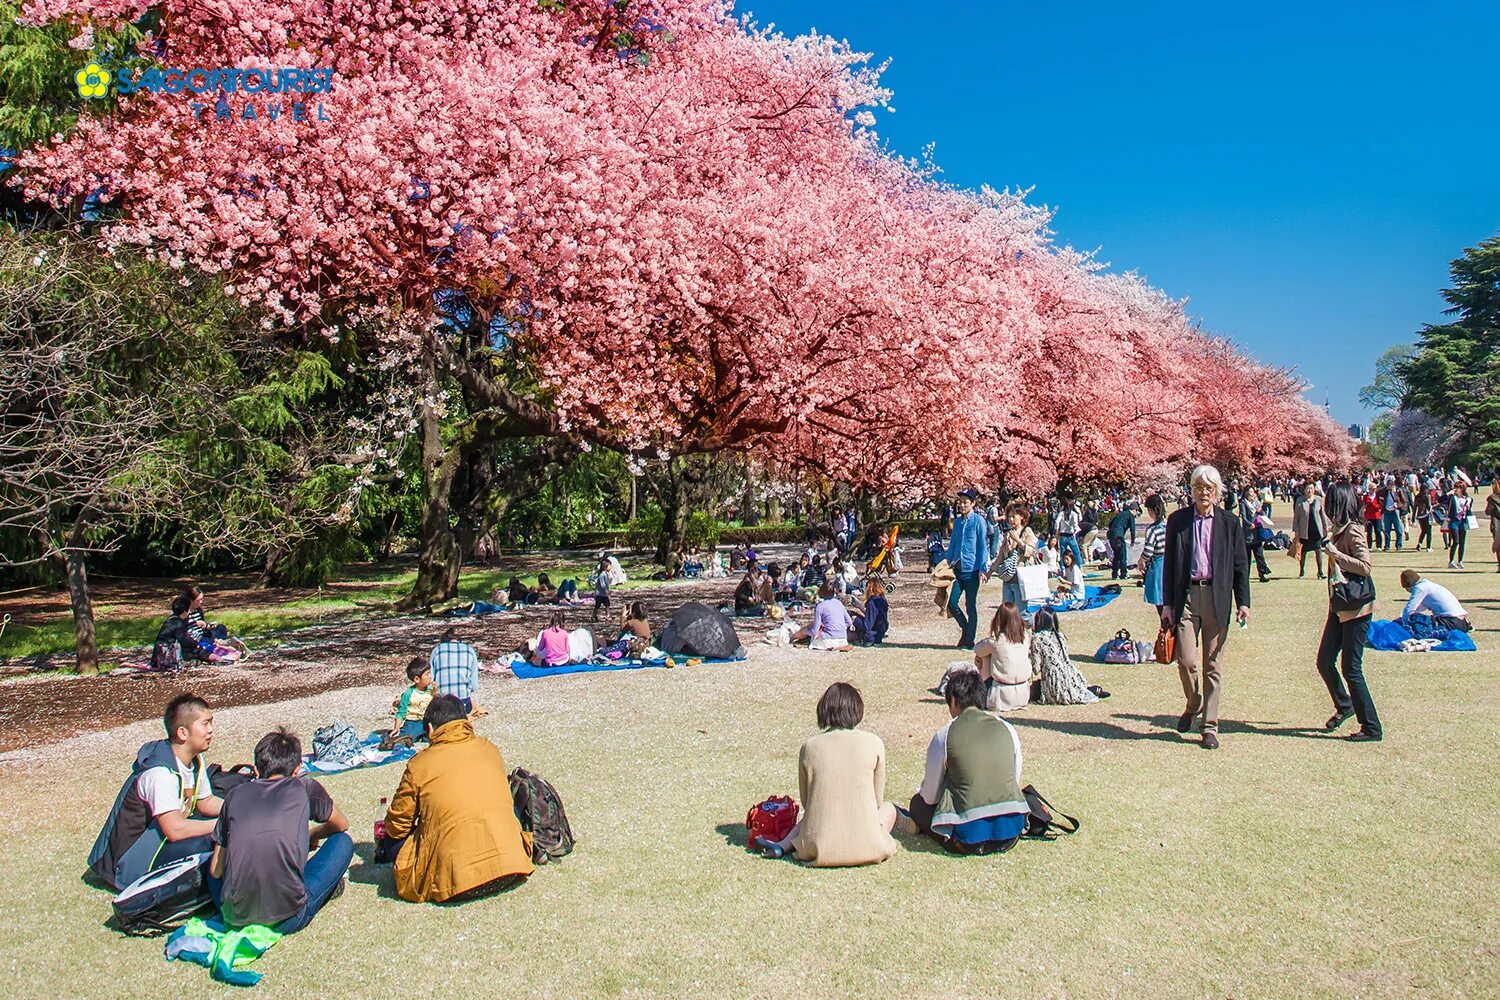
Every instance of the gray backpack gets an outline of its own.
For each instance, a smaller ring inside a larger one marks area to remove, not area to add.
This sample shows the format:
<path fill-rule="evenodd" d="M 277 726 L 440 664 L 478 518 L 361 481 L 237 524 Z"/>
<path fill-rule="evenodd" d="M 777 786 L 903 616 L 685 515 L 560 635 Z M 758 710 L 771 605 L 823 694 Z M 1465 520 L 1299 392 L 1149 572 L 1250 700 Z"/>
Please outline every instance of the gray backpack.
<path fill-rule="evenodd" d="M 358 755 L 362 747 L 361 740 L 353 726 L 347 723 L 335 723 L 316 729 L 312 741 L 312 757 L 314 761 L 325 762 L 346 763 Z"/>

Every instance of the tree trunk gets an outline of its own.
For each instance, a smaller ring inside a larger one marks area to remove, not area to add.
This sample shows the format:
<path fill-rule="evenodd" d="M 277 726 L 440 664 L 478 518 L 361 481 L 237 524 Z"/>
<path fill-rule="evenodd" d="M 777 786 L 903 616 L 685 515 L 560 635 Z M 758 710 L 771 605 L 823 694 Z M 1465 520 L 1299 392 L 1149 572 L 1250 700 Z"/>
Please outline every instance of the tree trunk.
<path fill-rule="evenodd" d="M 70 601 L 74 621 L 77 670 L 79 674 L 97 674 L 100 669 L 93 608 L 88 588 L 85 559 L 81 553 L 71 550 L 66 558 Z"/>
<path fill-rule="evenodd" d="M 632 522 L 636 519 L 637 513 L 638 478 L 636 474 L 632 472 L 630 476 L 630 488 L 628 504 L 627 522 Z"/>
<path fill-rule="evenodd" d="M 431 407 L 423 405 L 421 416 L 422 518 L 419 539 L 419 556 L 417 577 L 412 590 L 397 606 L 402 610 L 415 610 L 456 596 L 461 566 L 461 554 L 450 520 L 450 495 L 455 464 L 446 454 L 441 439 L 441 423 Z"/>
<path fill-rule="evenodd" d="M 88 587 L 85 556 L 81 550 L 84 542 L 83 535 L 88 515 L 86 510 L 76 520 L 65 546 L 60 550 L 44 535 L 51 562 L 64 577 L 68 586 L 75 631 L 75 647 L 76 669 L 79 674 L 93 675 L 99 673 L 99 663 L 95 619 Z"/>
<path fill-rule="evenodd" d="M 665 565 L 670 553 L 682 544 L 685 537 L 688 517 L 687 481 L 684 474 L 683 459 L 674 458 L 669 460 L 661 496 L 663 519 L 654 558 L 656 563 Z"/>

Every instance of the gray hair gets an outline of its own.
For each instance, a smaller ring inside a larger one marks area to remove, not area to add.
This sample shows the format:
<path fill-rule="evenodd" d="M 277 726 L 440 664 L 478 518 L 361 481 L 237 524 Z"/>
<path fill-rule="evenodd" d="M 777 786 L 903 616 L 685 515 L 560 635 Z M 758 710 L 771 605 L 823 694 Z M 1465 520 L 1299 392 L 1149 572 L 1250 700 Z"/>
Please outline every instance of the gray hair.
<path fill-rule="evenodd" d="M 1190 477 L 1190 489 L 1202 481 L 1211 485 L 1222 494 L 1224 490 L 1224 483 L 1218 470 L 1213 465 L 1203 464 L 1193 468 Z"/>

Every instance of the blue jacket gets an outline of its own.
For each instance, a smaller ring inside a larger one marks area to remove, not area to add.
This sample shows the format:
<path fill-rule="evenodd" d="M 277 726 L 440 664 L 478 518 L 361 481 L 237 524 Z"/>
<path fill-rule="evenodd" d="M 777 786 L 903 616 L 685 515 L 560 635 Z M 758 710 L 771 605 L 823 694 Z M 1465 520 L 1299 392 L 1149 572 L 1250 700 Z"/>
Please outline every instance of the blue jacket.
<path fill-rule="evenodd" d="M 955 520 L 946 558 L 955 573 L 973 573 L 987 570 L 993 555 L 989 542 L 988 521 L 976 510 L 960 520 Z"/>

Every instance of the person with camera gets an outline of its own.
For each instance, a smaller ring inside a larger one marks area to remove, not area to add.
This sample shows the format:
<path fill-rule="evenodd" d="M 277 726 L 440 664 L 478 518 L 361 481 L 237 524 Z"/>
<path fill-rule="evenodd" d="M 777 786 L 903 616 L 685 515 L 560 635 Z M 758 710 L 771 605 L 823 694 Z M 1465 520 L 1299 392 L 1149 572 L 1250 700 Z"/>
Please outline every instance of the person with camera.
<path fill-rule="evenodd" d="M 1315 662 L 1333 700 L 1335 711 L 1324 726 L 1332 733 L 1351 717 L 1357 718 L 1361 728 L 1347 738 L 1352 742 L 1374 742 L 1382 740 L 1382 726 L 1362 669 L 1362 657 L 1370 627 L 1374 598 L 1368 540 L 1363 527 L 1363 502 L 1350 483 L 1337 483 L 1328 491 L 1324 506 L 1332 529 L 1320 543 L 1329 560 L 1330 607 Z"/>

